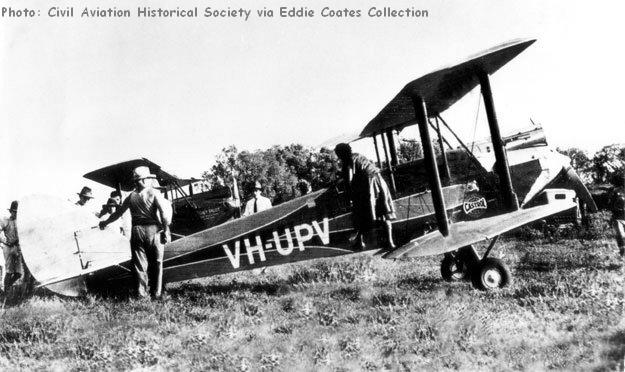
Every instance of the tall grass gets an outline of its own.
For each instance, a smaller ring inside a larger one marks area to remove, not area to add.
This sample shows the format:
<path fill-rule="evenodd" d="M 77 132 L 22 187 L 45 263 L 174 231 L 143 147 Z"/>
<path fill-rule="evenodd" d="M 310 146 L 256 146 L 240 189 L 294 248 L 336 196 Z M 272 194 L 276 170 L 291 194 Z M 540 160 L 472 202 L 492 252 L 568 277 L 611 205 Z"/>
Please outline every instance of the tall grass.
<path fill-rule="evenodd" d="M 393 262 L 364 254 L 337 259 L 269 268 L 262 276 L 249 272 L 180 283 L 169 287 L 170 299 L 163 302 L 149 302 L 92 296 L 82 299 L 35 296 L 15 306 L 0 310 L 0 369 L 85 370 L 171 369 L 176 370 L 481 370 L 552 369 L 611 370 L 621 368 L 625 351 L 625 325 L 623 321 L 623 268 L 614 243 L 605 235 L 597 240 L 560 238 L 556 241 L 504 239 L 496 252 L 512 269 L 514 280 L 509 288 L 492 292 L 477 291 L 466 282 L 446 283 L 439 277 L 439 257 Z"/>

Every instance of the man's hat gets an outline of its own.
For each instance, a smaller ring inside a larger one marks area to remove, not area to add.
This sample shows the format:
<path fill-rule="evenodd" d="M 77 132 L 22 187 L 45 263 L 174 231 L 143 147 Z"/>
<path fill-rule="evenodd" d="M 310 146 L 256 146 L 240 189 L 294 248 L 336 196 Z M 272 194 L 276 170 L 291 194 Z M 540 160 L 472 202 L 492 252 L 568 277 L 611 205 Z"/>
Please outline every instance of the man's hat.
<path fill-rule="evenodd" d="M 149 167 L 145 166 L 140 166 L 136 168 L 135 169 L 133 173 L 133 181 L 137 181 L 143 179 L 150 178 L 154 178 L 155 180 L 156 176 L 155 175 L 150 173 Z"/>
<path fill-rule="evenodd" d="M 119 206 L 119 205 L 114 198 L 109 198 L 106 204 L 102 205 L 103 209 L 105 207 L 115 207 Z"/>
<path fill-rule="evenodd" d="M 262 190 L 262 186 L 260 182 L 258 181 L 256 181 L 254 185 L 254 190 Z"/>
<path fill-rule="evenodd" d="M 350 158 L 352 155 L 352 150 L 350 145 L 346 143 L 338 143 L 334 149 L 334 151 L 336 154 L 338 158 L 343 159 Z"/>
<path fill-rule="evenodd" d="M 9 211 L 14 212 L 12 211 L 17 211 L 18 207 L 18 201 L 12 201 L 10 207 Z"/>
<path fill-rule="evenodd" d="M 86 186 L 82 188 L 82 189 L 78 195 L 81 196 L 91 199 L 93 198 L 92 193 L 92 189 Z"/>

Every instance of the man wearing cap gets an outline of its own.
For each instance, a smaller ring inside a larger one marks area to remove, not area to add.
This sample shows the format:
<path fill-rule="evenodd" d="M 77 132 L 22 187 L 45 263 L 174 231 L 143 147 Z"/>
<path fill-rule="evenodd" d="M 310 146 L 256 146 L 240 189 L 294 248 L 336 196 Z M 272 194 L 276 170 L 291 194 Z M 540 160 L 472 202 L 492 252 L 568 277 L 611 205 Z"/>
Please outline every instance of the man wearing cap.
<path fill-rule="evenodd" d="M 18 205 L 18 201 L 13 201 L 9 207 L 10 217 L 3 217 L 0 221 L 0 231 L 4 233 L 0 237 L 0 244 L 3 250 L 5 261 L 5 266 L 6 272 L 4 280 L 4 290 L 8 291 L 11 286 L 22 276 L 23 270 L 16 225 L 16 218 Z"/>
<path fill-rule="evenodd" d="M 141 166 L 134 169 L 133 178 L 136 188 L 124 201 L 121 206 L 108 218 L 100 223 L 100 228 L 104 229 L 107 225 L 121 217 L 126 210 L 130 210 L 132 222 L 131 239 L 130 238 L 133 270 L 135 276 L 137 296 L 141 298 L 146 297 L 148 292 L 148 284 L 152 298 L 160 298 L 162 294 L 163 254 L 163 244 L 170 242 L 170 227 L 172 215 L 171 204 L 154 187 L 155 177 L 146 166 Z"/>
<path fill-rule="evenodd" d="M 92 191 L 90 187 L 85 186 L 85 188 L 84 186 L 79 194 L 78 192 L 79 199 L 75 204 L 79 206 L 85 206 L 87 202 L 93 199 Z"/>
<path fill-rule="evenodd" d="M 249 200 L 246 203 L 244 211 L 243 216 L 248 216 L 268 209 L 272 208 L 272 204 L 270 200 L 262 195 L 262 187 L 260 182 L 256 181 L 254 187 L 254 196 Z"/>

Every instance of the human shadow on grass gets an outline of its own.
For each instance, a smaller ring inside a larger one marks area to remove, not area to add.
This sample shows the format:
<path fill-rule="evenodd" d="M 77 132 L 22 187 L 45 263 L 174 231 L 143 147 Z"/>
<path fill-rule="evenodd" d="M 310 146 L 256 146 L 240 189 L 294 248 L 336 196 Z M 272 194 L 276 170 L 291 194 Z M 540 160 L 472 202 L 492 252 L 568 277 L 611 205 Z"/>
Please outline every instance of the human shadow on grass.
<path fill-rule="evenodd" d="M 542 257 L 535 254 L 527 253 L 520 260 L 516 267 L 516 271 L 531 271 L 544 272 L 551 271 L 555 269 L 572 270 L 582 268 L 591 268 L 599 270 L 612 271 L 620 270 L 622 267 L 622 263 L 611 260 L 606 260 L 599 256 L 585 254 L 581 256 L 577 255 L 569 257 Z"/>
<path fill-rule="evenodd" d="M 211 295 L 225 295 L 237 292 L 258 293 L 262 293 L 271 296 L 278 296 L 283 295 L 289 292 L 291 288 L 286 281 L 266 282 L 239 282 L 234 280 L 227 284 L 211 284 L 185 283 L 177 287 L 169 289 L 167 292 L 172 296 L 177 297 L 181 297 L 188 296 L 193 293 L 199 293 Z"/>
<path fill-rule="evenodd" d="M 625 329 L 620 329 L 615 331 L 613 334 L 606 338 L 609 348 L 604 354 L 605 359 L 610 362 L 608 366 L 606 366 L 606 370 L 622 370 L 625 364 Z"/>
<path fill-rule="evenodd" d="M 422 291 L 430 291 L 441 288 L 441 285 L 449 284 L 441 278 L 427 277 L 412 277 L 400 279 L 397 283 L 398 288 L 415 290 Z"/>

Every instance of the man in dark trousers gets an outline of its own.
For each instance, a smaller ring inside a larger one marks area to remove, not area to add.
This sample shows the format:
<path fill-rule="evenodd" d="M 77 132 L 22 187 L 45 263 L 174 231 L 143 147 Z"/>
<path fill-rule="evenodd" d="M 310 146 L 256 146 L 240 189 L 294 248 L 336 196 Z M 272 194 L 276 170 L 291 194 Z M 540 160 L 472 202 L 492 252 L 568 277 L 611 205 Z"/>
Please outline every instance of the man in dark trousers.
<path fill-rule="evenodd" d="M 5 267 L 4 290 L 8 291 L 13 284 L 22 277 L 23 270 L 21 254 L 16 224 L 16 220 L 18 205 L 18 201 L 13 201 L 9 207 L 10 217 L 0 218 L 0 245 L 3 251 L 5 260 Z"/>
<path fill-rule="evenodd" d="M 615 186 L 610 199 L 610 208 L 612 212 L 612 221 L 614 228 L 619 252 L 621 256 L 625 256 L 625 185 L 625 173 L 615 177 L 614 182 Z"/>
<path fill-rule="evenodd" d="M 356 247 L 364 248 L 363 232 L 371 229 L 375 221 L 379 221 L 383 224 L 386 240 L 385 244 L 387 249 L 394 249 L 395 245 L 392 236 L 392 220 L 396 219 L 394 205 L 387 185 L 381 175 L 379 170 L 370 160 L 363 156 L 352 152 L 351 145 L 344 143 L 336 145 L 334 150 L 341 163 L 341 172 L 347 194 L 352 203 L 352 218 L 355 228 L 359 231 L 356 240 Z"/>
<path fill-rule="evenodd" d="M 131 239 L 130 238 L 133 270 L 136 282 L 136 293 L 139 298 L 147 297 L 148 285 L 151 296 L 156 299 L 162 296 L 163 257 L 164 251 L 163 245 L 171 241 L 170 230 L 172 215 L 172 210 L 170 202 L 162 196 L 160 192 L 154 188 L 155 175 L 151 174 L 148 167 L 140 166 L 134 170 L 133 179 L 137 188 L 124 201 L 121 206 L 108 219 L 100 222 L 100 228 L 104 229 L 107 225 L 121 217 L 126 210 L 130 210 L 132 222 Z"/>

